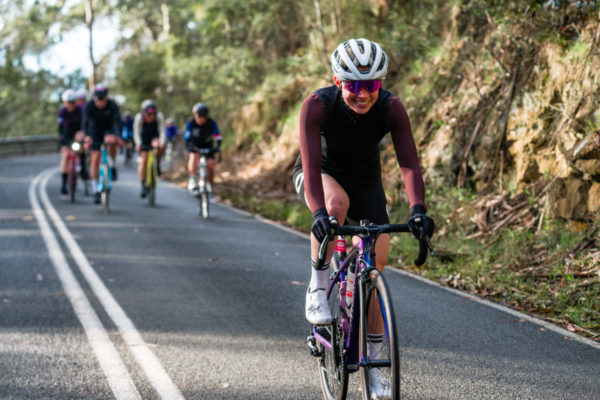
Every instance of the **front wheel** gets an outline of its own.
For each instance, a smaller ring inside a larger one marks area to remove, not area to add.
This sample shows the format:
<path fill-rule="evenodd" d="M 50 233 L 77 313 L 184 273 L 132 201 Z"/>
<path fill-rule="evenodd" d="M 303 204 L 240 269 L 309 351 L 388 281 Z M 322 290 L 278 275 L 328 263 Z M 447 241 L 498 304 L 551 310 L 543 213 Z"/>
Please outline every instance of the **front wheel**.
<path fill-rule="evenodd" d="M 102 166 L 103 175 L 102 173 L 103 187 L 101 193 L 101 203 L 103 207 L 104 212 L 107 213 L 110 211 L 109 206 L 109 195 L 110 191 L 109 186 L 110 178 L 109 173 L 110 175 L 108 164 L 104 163 Z"/>
<path fill-rule="evenodd" d="M 361 308 L 360 329 L 360 375 L 362 399 L 369 400 L 373 398 L 382 399 L 391 399 L 396 400 L 400 398 L 400 377 L 399 354 L 397 340 L 397 332 L 392 302 L 387 285 L 381 273 L 372 269 L 367 280 L 360 284 L 360 304 Z"/>
<path fill-rule="evenodd" d="M 199 199 L 200 207 L 200 214 L 203 218 L 207 219 L 209 217 L 210 205 L 209 193 L 208 192 L 205 187 L 205 189 L 201 192 Z"/>
<path fill-rule="evenodd" d="M 330 349 L 317 341 L 317 349 L 322 355 L 318 360 L 319 374 L 323 396 L 324 400 L 342 400 L 346 398 L 348 383 L 348 372 L 344 366 L 344 339 L 345 337 L 340 306 L 341 302 L 340 297 L 339 282 L 336 281 L 328 298 L 328 302 L 332 315 L 332 324 L 323 326 L 319 328 L 319 332 L 324 338 L 330 342 L 332 348 Z"/>

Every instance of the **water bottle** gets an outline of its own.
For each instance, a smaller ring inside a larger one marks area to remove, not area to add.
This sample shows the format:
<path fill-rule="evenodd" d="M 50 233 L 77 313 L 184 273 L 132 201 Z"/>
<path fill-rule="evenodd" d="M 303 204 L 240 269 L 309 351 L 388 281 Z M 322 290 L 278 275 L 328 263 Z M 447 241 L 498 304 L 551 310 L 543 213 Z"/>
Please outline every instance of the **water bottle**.
<path fill-rule="evenodd" d="M 352 310 L 354 294 L 355 280 L 355 266 L 351 265 L 348 269 L 348 273 L 346 279 L 347 284 L 346 285 L 346 297 L 345 295 L 346 308 L 348 312 L 348 315 L 352 315 Z"/>

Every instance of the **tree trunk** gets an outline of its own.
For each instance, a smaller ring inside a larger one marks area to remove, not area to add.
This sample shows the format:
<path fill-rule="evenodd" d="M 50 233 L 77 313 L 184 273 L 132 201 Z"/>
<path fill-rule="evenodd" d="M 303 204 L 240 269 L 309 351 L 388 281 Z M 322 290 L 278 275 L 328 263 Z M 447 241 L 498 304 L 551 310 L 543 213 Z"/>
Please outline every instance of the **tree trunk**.
<path fill-rule="evenodd" d="M 163 30 L 163 34 L 166 38 L 170 32 L 170 31 L 169 10 L 167 4 L 163 2 L 161 5 L 162 20 Z"/>
<path fill-rule="evenodd" d="M 327 66 L 329 62 L 328 59 L 327 54 L 327 50 L 326 39 L 324 31 L 322 18 L 319 0 L 314 0 L 314 4 L 315 8 L 317 23 L 318 28 L 321 35 L 322 41 L 322 50 L 325 63 L 324 65 Z"/>
<path fill-rule="evenodd" d="M 89 79 L 89 86 L 92 91 L 96 83 L 97 78 L 96 73 L 97 65 L 94 59 L 93 48 L 93 33 L 94 11 L 94 7 L 92 3 L 93 0 L 85 0 L 85 12 L 86 24 L 88 28 L 89 34 L 89 53 L 92 69 L 92 74 Z"/>

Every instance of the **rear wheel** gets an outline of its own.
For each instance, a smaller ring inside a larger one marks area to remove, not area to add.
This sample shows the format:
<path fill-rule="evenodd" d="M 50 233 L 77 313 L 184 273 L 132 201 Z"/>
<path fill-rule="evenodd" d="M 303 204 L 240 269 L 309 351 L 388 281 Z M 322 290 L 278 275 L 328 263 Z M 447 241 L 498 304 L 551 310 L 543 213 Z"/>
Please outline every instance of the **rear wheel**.
<path fill-rule="evenodd" d="M 381 398 L 390 398 L 395 400 L 400 398 L 400 365 L 397 341 L 397 331 L 391 298 L 383 276 L 379 271 L 374 270 L 369 273 L 369 278 L 364 284 L 360 284 L 360 303 L 361 307 L 360 330 L 360 350 L 361 360 L 360 375 L 362 399 Z M 378 329 L 374 329 L 374 333 L 368 331 L 368 320 L 371 319 L 372 325 L 378 325 Z M 382 315 L 377 324 L 372 323 L 378 319 L 375 315 Z"/>
<path fill-rule="evenodd" d="M 326 339 L 330 341 L 332 349 L 326 347 L 318 341 L 315 342 L 318 350 L 322 355 L 318 360 L 319 374 L 324 400 L 340 400 L 345 399 L 348 385 L 348 373 L 344 366 L 343 350 L 344 350 L 344 333 L 340 306 L 341 302 L 339 289 L 340 285 L 337 281 L 333 287 L 328 299 L 329 306 L 332 314 L 332 324 L 323 326 L 319 329 L 319 333 Z"/>

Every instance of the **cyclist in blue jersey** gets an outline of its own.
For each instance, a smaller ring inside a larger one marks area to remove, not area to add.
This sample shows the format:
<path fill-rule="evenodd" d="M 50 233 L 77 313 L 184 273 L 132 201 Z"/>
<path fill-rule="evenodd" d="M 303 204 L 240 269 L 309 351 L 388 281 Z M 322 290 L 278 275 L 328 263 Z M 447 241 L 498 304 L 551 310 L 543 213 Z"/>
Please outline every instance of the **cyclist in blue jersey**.
<path fill-rule="evenodd" d="M 132 142 L 134 137 L 134 133 L 133 128 L 134 121 L 130 111 L 125 111 L 121 123 L 122 128 L 121 132 L 121 136 L 124 142 Z"/>
<path fill-rule="evenodd" d="M 178 134 L 178 128 L 176 124 L 174 123 L 174 119 L 169 117 L 166 121 L 166 131 L 165 131 L 167 142 L 174 143 L 175 140 Z"/>
<path fill-rule="evenodd" d="M 196 193 L 199 189 L 196 174 L 200 157 L 198 149 L 215 149 L 207 155 L 208 182 L 207 186 L 208 192 L 212 192 L 212 186 L 214 179 L 214 154 L 220 150 L 222 137 L 216 122 L 209 117 L 209 108 L 203 103 L 196 103 L 192 109 L 193 117 L 187 121 L 184 134 L 184 138 L 189 155 L 188 164 L 189 179 L 188 184 L 188 190 Z"/>
<path fill-rule="evenodd" d="M 152 100 L 144 100 L 141 105 L 142 111 L 135 116 L 134 125 L 134 138 L 136 146 L 136 150 L 140 156 L 140 162 L 138 166 L 138 172 L 141 184 L 141 190 L 140 197 L 145 198 L 148 192 L 146 185 L 146 162 L 149 150 L 154 149 L 159 173 L 160 176 L 160 160 L 165 147 L 166 140 L 164 118 L 162 113 L 157 111 L 156 107 Z"/>
<path fill-rule="evenodd" d="M 61 194 L 65 195 L 68 193 L 67 188 L 67 179 L 69 171 L 69 163 L 70 147 L 75 138 L 76 134 L 81 132 L 82 128 L 82 109 L 76 105 L 76 93 L 70 89 L 66 89 L 62 95 L 63 104 L 58 113 L 58 123 L 59 141 L 62 155 L 60 165 L 62 176 Z"/>
<path fill-rule="evenodd" d="M 95 88 L 93 94 L 93 98 L 86 104 L 83 115 L 83 126 L 86 137 L 87 146 L 90 150 L 90 172 L 92 180 L 92 189 L 95 194 L 94 202 L 99 204 L 101 200 L 98 188 L 98 183 L 100 160 L 101 156 L 100 151 L 102 144 L 105 143 L 109 154 L 108 162 L 111 169 L 113 181 L 117 179 L 117 173 L 115 160 L 117 152 L 118 142 L 118 135 L 121 131 L 121 122 L 118 105 L 112 99 L 108 99 L 108 91 L 105 86 L 98 84 Z"/>

